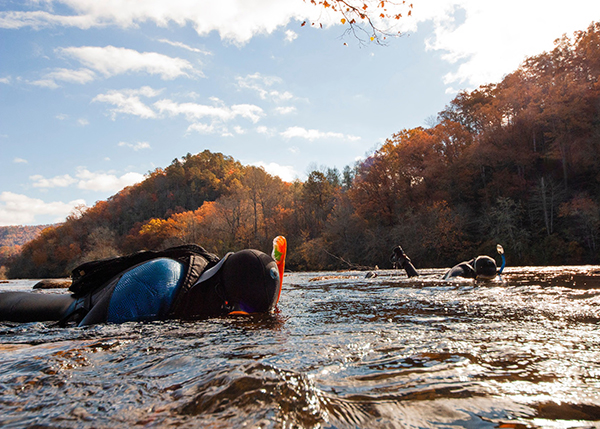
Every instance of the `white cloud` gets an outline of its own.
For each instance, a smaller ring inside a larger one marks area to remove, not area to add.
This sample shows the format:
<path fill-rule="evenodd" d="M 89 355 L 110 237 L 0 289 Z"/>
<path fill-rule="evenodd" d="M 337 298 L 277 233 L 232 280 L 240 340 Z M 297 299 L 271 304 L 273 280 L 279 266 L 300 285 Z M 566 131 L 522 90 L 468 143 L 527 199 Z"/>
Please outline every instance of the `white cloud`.
<path fill-rule="evenodd" d="M 96 79 L 96 71 L 106 77 L 132 72 L 144 72 L 160 76 L 164 80 L 171 80 L 181 76 L 188 77 L 192 75 L 202 75 L 186 60 L 172 57 L 152 52 L 141 53 L 135 50 L 110 46 L 104 47 L 73 47 L 56 49 L 59 53 L 74 58 L 82 63 L 87 68 L 81 68 L 77 70 L 62 68 L 58 68 L 46 74 L 40 79 L 30 82 L 34 85 L 54 89 L 59 87 L 58 81 L 85 84 Z"/>
<path fill-rule="evenodd" d="M 239 87 L 243 89 L 249 89 L 257 92 L 260 98 L 264 100 L 268 100 L 276 102 L 287 101 L 293 98 L 293 95 L 287 91 L 282 92 L 268 88 L 274 85 L 282 83 L 280 78 L 272 76 L 264 76 L 259 73 L 255 73 L 244 77 L 239 77 L 236 79 Z"/>
<path fill-rule="evenodd" d="M 296 112 L 297 108 L 292 106 L 288 106 L 286 107 L 279 107 L 275 108 L 276 113 L 280 114 L 281 115 L 285 115 L 290 114 Z"/>
<path fill-rule="evenodd" d="M 331 138 L 348 140 L 355 141 L 360 139 L 360 137 L 350 135 L 346 135 L 342 133 L 330 132 L 323 132 L 318 130 L 312 129 L 306 129 L 302 127 L 295 126 L 288 128 L 284 131 L 279 134 L 287 139 L 296 138 L 301 138 L 306 139 L 310 141 L 321 139 L 331 139 Z"/>
<path fill-rule="evenodd" d="M 439 52 L 444 61 L 455 65 L 455 70 L 445 76 L 445 82 L 451 87 L 450 94 L 458 88 L 471 87 L 499 80 L 518 66 L 524 58 L 553 48 L 553 40 L 565 33 L 571 35 L 573 31 L 586 29 L 592 20 L 600 16 L 600 3 L 596 0 L 573 0 L 567 4 L 554 0 L 507 0 L 501 3 L 478 0 L 429 0 L 414 3 L 412 17 L 399 20 L 396 29 L 407 33 L 433 28 L 433 33 L 427 42 L 426 49 Z M 114 25 L 130 29 L 148 21 L 164 28 L 170 25 L 184 26 L 191 25 L 201 37 L 215 31 L 224 39 L 241 45 L 258 34 L 269 34 L 282 28 L 287 40 L 294 39 L 294 30 L 284 28 L 291 22 L 323 18 L 329 24 L 341 25 L 339 20 L 330 10 L 311 6 L 309 1 L 295 0 L 150 0 L 142 2 L 115 0 L 92 1 L 88 0 L 44 0 L 24 3 L 25 11 L 0 11 L 0 28 L 13 29 L 28 27 L 36 29 L 52 26 L 71 26 L 84 29 Z M 67 49 L 106 50 L 100 53 L 88 51 L 64 51 L 76 56 L 86 68 L 108 75 L 133 71 L 159 74 L 164 80 L 196 73 L 191 64 L 184 60 L 153 53 L 144 53 L 115 47 L 97 48 L 84 47 Z M 45 78 L 32 82 L 37 86 L 56 87 L 58 80 Z M 184 44 L 160 40 L 193 52 L 199 50 Z M 267 97 L 272 88 L 261 86 L 259 93 Z M 70 79 L 87 79 L 84 73 L 80 76 L 65 74 Z M 10 83 L 10 78 L 0 78 L 0 83 Z M 54 9 L 64 11 L 62 15 L 53 14 Z M 403 43 L 402 39 L 391 43 Z"/>
<path fill-rule="evenodd" d="M 149 143 L 147 142 L 138 142 L 134 144 L 125 142 L 119 142 L 118 146 L 123 147 L 128 147 L 136 151 L 144 149 L 150 149 L 151 147 Z"/>
<path fill-rule="evenodd" d="M 92 101 L 107 103 L 115 106 L 110 110 L 113 121 L 119 113 L 132 115 L 147 119 L 151 118 L 155 119 L 167 116 L 172 117 L 181 115 L 193 124 L 188 127 L 188 131 L 195 131 L 203 133 L 221 133 L 224 137 L 233 135 L 222 125 L 237 118 L 245 118 L 256 124 L 265 114 L 263 109 L 258 106 L 250 104 L 236 104 L 228 107 L 221 99 L 211 97 L 213 105 L 209 105 L 191 102 L 181 103 L 168 99 L 162 99 L 148 106 L 140 97 L 155 97 L 161 92 L 148 87 L 144 87 L 137 90 L 129 89 L 117 91 L 113 90 L 95 97 Z M 209 124 L 200 122 L 207 119 Z"/>
<path fill-rule="evenodd" d="M 84 118 L 81 118 L 77 120 L 78 125 L 82 126 L 86 126 L 89 125 L 89 121 L 88 120 Z"/>
<path fill-rule="evenodd" d="M 229 107 L 225 106 L 220 100 L 216 99 L 212 100 L 217 104 L 212 106 L 195 103 L 178 103 L 168 99 L 163 99 L 154 103 L 154 107 L 162 114 L 166 114 L 170 116 L 184 115 L 188 121 L 192 122 L 200 119 L 207 118 L 222 122 L 230 121 L 239 116 L 250 120 L 254 123 L 258 122 L 264 114 L 263 110 L 259 106 L 248 104 L 240 104 Z"/>
<path fill-rule="evenodd" d="M 161 90 L 155 90 L 146 86 L 137 90 L 129 89 L 119 91 L 115 90 L 108 91 L 106 94 L 100 94 L 91 101 L 108 103 L 116 106 L 112 109 L 110 109 L 113 120 L 116 118 L 117 113 L 129 114 L 143 118 L 153 118 L 158 117 L 156 113 L 140 99 L 141 96 L 149 98 L 154 97 L 160 94 Z"/>
<path fill-rule="evenodd" d="M 41 79 L 29 82 L 33 85 L 45 88 L 55 89 L 59 87 L 59 86 L 54 80 L 50 79 Z"/>
<path fill-rule="evenodd" d="M 78 70 L 72 70 L 61 68 L 59 68 L 45 75 L 43 80 L 37 82 L 49 81 L 53 81 L 56 85 L 56 81 L 62 81 L 74 83 L 84 84 L 91 81 L 95 79 L 96 75 L 93 71 L 85 68 L 82 68 Z"/>
<path fill-rule="evenodd" d="M 144 175 L 138 173 L 132 172 L 119 176 L 109 172 L 91 172 L 83 167 L 79 167 L 76 174 L 78 179 L 77 188 L 82 189 L 95 191 L 112 192 L 116 192 L 128 186 L 133 185 L 142 181 L 145 179 Z"/>
<path fill-rule="evenodd" d="M 287 42 L 291 42 L 295 40 L 298 36 L 299 35 L 295 32 L 291 30 L 286 30 L 285 33 L 285 39 Z"/>
<path fill-rule="evenodd" d="M 74 15 L 70 16 L 58 15 L 43 11 L 5 11 L 0 13 L 0 28 L 11 29 L 17 29 L 27 27 L 38 29 L 50 26 L 57 26 L 74 27 L 82 29 L 88 29 L 97 26 L 104 25 L 92 16 L 88 15 Z"/>
<path fill-rule="evenodd" d="M 159 42 L 168 44 L 172 46 L 179 47 L 186 50 L 196 53 L 200 53 L 206 55 L 212 55 L 212 53 L 208 51 L 206 51 L 196 48 L 194 48 L 181 42 L 177 42 L 171 41 L 167 39 L 158 39 Z"/>
<path fill-rule="evenodd" d="M 600 2 L 596 0 L 573 0 L 567 4 L 554 0 L 507 0 L 501 3 L 481 0 L 428 0 L 413 3 L 412 17 L 399 20 L 393 31 L 414 32 L 421 28 L 433 28 L 434 34 L 428 41 L 427 48 L 441 53 L 445 61 L 456 65 L 456 69 L 445 76 L 445 82 L 456 87 L 474 87 L 484 83 L 496 82 L 519 65 L 524 58 L 553 48 L 552 41 L 564 34 L 583 29 L 600 16 Z M 28 27 L 36 29 L 52 26 L 71 26 L 84 29 L 114 25 L 130 29 L 148 21 L 164 28 L 172 24 L 182 27 L 191 25 L 199 35 L 205 36 L 214 31 L 223 39 L 238 44 L 244 44 L 257 34 L 270 34 L 279 29 L 284 29 L 286 41 L 294 40 L 295 32 L 284 27 L 293 22 L 321 20 L 326 25 L 341 25 L 339 17 L 328 9 L 312 6 L 309 1 L 295 0 L 148 0 L 143 2 L 116 0 L 45 0 L 25 3 L 26 11 L 0 11 L 0 28 L 13 29 Z M 160 74 L 166 80 L 193 72 L 190 64 L 172 62 L 178 59 L 162 56 L 169 66 L 165 68 L 158 59 L 157 54 L 152 59 L 132 50 L 131 55 L 120 52 L 132 62 L 106 61 L 106 57 L 120 56 L 103 54 L 103 60 L 96 58 L 86 60 L 95 66 L 87 66 L 97 72 L 111 75 L 127 71 L 143 71 Z M 40 79 L 35 85 L 50 87 L 57 82 L 51 79 Z M 195 48 L 176 42 L 165 42 L 195 52 Z M 54 9 L 63 10 L 63 15 L 53 14 Z"/>
<path fill-rule="evenodd" d="M 74 207 L 85 205 L 85 201 L 81 199 L 74 200 L 68 203 L 60 202 L 53 202 L 47 203 L 42 200 L 33 198 L 23 195 L 10 192 L 2 192 L 0 195 L 0 226 L 34 224 L 37 216 L 46 215 L 50 215 L 55 217 L 53 221 L 56 222 L 63 221 L 72 211 Z"/>
<path fill-rule="evenodd" d="M 11 80 L 10 76 L 8 76 L 6 77 L 0 78 L 0 83 L 6 84 L 10 84 Z"/>
<path fill-rule="evenodd" d="M 186 91 L 186 92 L 178 94 L 179 96 L 192 99 L 195 100 L 203 97 L 195 91 Z"/>
<path fill-rule="evenodd" d="M 194 123 L 189 126 L 187 130 L 188 132 L 195 131 L 201 134 L 212 134 L 216 132 L 215 130 L 215 126 L 202 123 Z"/>
<path fill-rule="evenodd" d="M 32 185 L 33 187 L 42 188 L 46 188 L 67 187 L 77 182 L 77 180 L 66 173 L 65 175 L 57 176 L 47 179 L 40 175 L 36 175 L 30 176 L 30 180 L 34 182 Z"/>
<path fill-rule="evenodd" d="M 257 123 L 264 114 L 263 110 L 259 107 L 255 105 L 247 104 L 239 104 L 231 106 L 231 109 L 235 116 L 241 116 L 252 121 L 253 123 Z"/>
<path fill-rule="evenodd" d="M 29 27 L 37 29 L 50 26 L 71 26 L 83 29 L 102 26 L 115 25 L 122 27 L 134 27 L 148 20 L 164 28 L 173 23 L 182 27 L 191 24 L 199 35 L 204 36 L 214 31 L 218 32 L 221 38 L 237 44 L 244 44 L 257 34 L 270 34 L 279 28 L 286 26 L 291 20 L 317 19 L 329 14 L 321 8 L 300 0 L 292 1 L 270 0 L 156 0 L 142 1 L 104 0 L 100 1 L 78 0 L 46 0 L 42 2 L 32 2 L 33 6 L 38 5 L 37 10 L 27 11 L 8 11 L 0 12 L 0 28 L 14 29 Z M 58 15 L 48 12 L 54 4 L 68 7 L 71 14 Z"/>
<path fill-rule="evenodd" d="M 21 163 L 26 164 L 29 162 L 25 159 L 21 158 L 19 158 L 18 157 L 13 159 L 13 163 L 18 163 L 16 164 Z"/>
<path fill-rule="evenodd" d="M 426 2 L 415 2 L 413 13 L 414 23 L 433 22 L 434 33 L 427 43 L 427 49 L 440 51 L 444 60 L 457 66 L 457 70 L 445 76 L 445 83 L 473 88 L 486 83 L 500 82 L 504 75 L 516 69 L 526 57 L 554 49 L 553 41 L 564 34 L 571 35 L 574 31 L 586 29 L 594 18 L 600 16 L 600 2 L 593 0 L 572 0 L 568 5 L 557 0 L 551 0 L 541 3 L 536 0 L 505 0 L 502 4 L 477 0 L 431 0 Z M 464 15 L 464 22 L 460 21 Z"/>
<path fill-rule="evenodd" d="M 272 137 L 276 135 L 277 133 L 276 129 L 272 128 L 269 128 L 265 126 L 259 126 L 255 129 L 257 133 L 266 135 L 270 137 Z"/>
<path fill-rule="evenodd" d="M 63 54 L 74 58 L 81 62 L 84 66 L 97 71 L 107 77 L 132 72 L 144 72 L 155 75 L 159 75 L 164 80 L 170 80 L 180 77 L 190 77 L 189 73 L 198 75 L 199 74 L 187 60 L 176 58 L 153 52 L 139 52 L 135 50 L 111 46 L 99 47 L 86 46 L 84 47 L 78 47 L 60 48 L 58 51 Z"/>
<path fill-rule="evenodd" d="M 267 163 L 261 161 L 250 164 L 251 165 L 264 168 L 266 172 L 272 175 L 278 176 L 285 181 L 290 182 L 298 178 L 298 174 L 292 166 L 283 166 L 273 162 Z"/>
<path fill-rule="evenodd" d="M 74 185 L 81 189 L 106 192 L 116 192 L 128 186 L 141 182 L 145 178 L 142 174 L 131 172 L 118 176 L 113 172 L 91 172 L 87 169 L 83 167 L 78 167 L 74 178 L 68 174 L 46 178 L 40 175 L 34 175 L 29 177 L 33 182 L 32 187 L 49 189 L 53 188 L 68 187 Z"/>

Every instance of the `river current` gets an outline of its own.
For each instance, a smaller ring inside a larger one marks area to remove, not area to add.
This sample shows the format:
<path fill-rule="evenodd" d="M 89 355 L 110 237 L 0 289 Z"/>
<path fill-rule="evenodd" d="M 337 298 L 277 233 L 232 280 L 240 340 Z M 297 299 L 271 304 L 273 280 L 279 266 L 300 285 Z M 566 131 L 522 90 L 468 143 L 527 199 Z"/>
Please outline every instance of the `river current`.
<path fill-rule="evenodd" d="M 440 281 L 445 270 L 421 270 L 422 275 L 415 280 L 398 271 L 378 271 L 378 277 L 367 279 L 364 272 L 287 273 L 277 313 L 264 316 L 235 316 L 191 322 L 176 321 L 60 328 L 48 323 L 0 323 L 0 426 L 8 428 L 118 428 L 141 427 L 213 428 L 559 428 L 600 427 L 600 266 L 564 267 L 511 267 L 496 281 Z M 0 290 L 30 290 L 35 281 L 12 281 L 0 285 Z M 64 293 L 58 289 L 34 293 Z"/>

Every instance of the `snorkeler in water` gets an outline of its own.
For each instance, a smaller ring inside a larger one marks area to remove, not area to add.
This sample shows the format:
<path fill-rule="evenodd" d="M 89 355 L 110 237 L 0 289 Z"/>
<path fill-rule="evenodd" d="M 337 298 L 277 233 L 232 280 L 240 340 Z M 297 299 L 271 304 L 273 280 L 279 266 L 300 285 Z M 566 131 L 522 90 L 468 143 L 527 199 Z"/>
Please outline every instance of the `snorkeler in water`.
<path fill-rule="evenodd" d="M 393 253 L 390 257 L 390 261 L 395 269 L 401 268 L 405 270 L 408 277 L 414 277 L 419 275 L 412 263 L 410 259 L 404 252 L 401 246 L 397 246 L 393 249 Z"/>
<path fill-rule="evenodd" d="M 506 264 L 503 247 L 498 243 L 497 250 L 502 258 L 502 266 L 498 271 L 496 261 L 491 257 L 484 255 L 479 256 L 469 261 L 465 261 L 458 264 L 453 267 L 444 275 L 443 280 L 448 280 L 457 277 L 480 279 L 494 279 L 496 275 L 501 274 Z M 397 246 L 390 257 L 390 260 L 393 264 L 394 268 L 404 268 L 409 278 L 419 275 L 408 256 L 404 252 L 401 246 Z"/>
<path fill-rule="evenodd" d="M 0 293 L 0 320 L 17 322 L 58 321 L 61 325 L 72 324 L 83 326 L 101 323 L 120 323 L 130 321 L 146 321 L 172 319 L 183 319 L 190 320 L 220 315 L 260 313 L 270 312 L 276 305 L 280 296 L 286 252 L 286 239 L 280 236 L 274 240 L 274 248 L 271 256 L 257 250 L 249 249 L 229 253 L 221 259 L 197 245 L 185 245 L 158 252 L 141 252 L 126 256 L 82 264 L 72 271 L 73 283 L 70 288 L 71 294 L 42 294 L 26 292 L 10 292 Z"/>

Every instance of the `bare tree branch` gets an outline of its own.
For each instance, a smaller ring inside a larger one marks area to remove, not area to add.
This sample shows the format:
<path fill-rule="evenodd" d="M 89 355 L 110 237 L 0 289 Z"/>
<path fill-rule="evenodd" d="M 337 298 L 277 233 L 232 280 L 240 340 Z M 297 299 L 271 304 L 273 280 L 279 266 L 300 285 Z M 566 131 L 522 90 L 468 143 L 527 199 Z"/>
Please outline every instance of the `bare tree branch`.
<path fill-rule="evenodd" d="M 303 0 L 306 2 L 321 7 L 325 10 L 329 10 L 338 15 L 341 23 L 346 26 L 344 35 L 350 34 L 362 44 L 369 42 L 385 45 L 387 38 L 400 36 L 401 32 L 393 29 L 393 22 L 412 15 L 413 4 L 405 1 L 379 0 Z M 313 26 L 318 25 L 322 27 L 322 22 L 317 20 L 310 25 Z M 308 21 L 304 21 L 300 26 L 305 26 Z"/>

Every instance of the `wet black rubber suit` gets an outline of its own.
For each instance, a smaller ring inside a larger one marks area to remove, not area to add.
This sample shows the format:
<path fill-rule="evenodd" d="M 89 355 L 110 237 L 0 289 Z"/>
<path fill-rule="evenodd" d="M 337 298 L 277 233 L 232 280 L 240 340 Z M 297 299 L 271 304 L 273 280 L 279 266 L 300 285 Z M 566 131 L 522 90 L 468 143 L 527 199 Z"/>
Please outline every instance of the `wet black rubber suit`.
<path fill-rule="evenodd" d="M 446 280 L 456 277 L 471 278 L 490 279 L 495 277 L 498 272 L 495 260 L 488 256 L 483 255 L 475 258 L 469 261 L 462 262 L 454 266 L 444 275 L 443 279 Z M 403 268 L 409 277 L 414 277 L 419 275 L 408 256 L 404 252 L 401 246 L 397 246 L 393 250 L 390 260 L 395 268 Z"/>
<path fill-rule="evenodd" d="M 185 245 L 159 252 L 142 252 L 118 258 L 87 263 L 75 268 L 72 273 L 73 283 L 70 288 L 71 294 L 56 294 L 21 292 L 10 292 L 0 293 L 0 320 L 20 322 L 47 321 L 58 321 L 62 324 L 74 323 L 80 326 L 102 323 L 120 323 L 129 321 L 160 320 L 173 318 L 194 319 L 236 312 L 247 313 L 258 313 L 272 310 L 279 296 L 280 286 L 279 272 L 275 261 L 263 252 L 249 249 L 227 254 L 222 260 L 197 245 Z"/>

